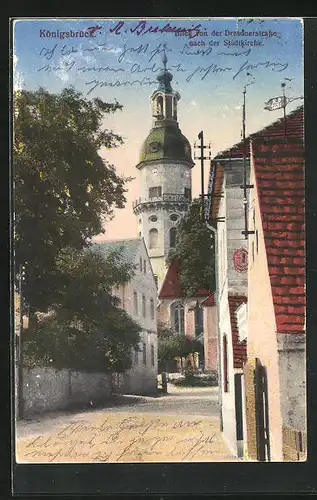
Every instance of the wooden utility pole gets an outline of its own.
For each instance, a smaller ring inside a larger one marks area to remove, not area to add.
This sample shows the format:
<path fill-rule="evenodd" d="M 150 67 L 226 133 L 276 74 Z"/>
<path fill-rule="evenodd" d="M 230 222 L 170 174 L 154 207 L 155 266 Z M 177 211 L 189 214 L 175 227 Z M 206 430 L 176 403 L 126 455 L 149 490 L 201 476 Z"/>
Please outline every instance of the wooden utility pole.
<path fill-rule="evenodd" d="M 287 128 L 287 124 L 286 111 L 286 107 L 287 101 L 286 103 L 285 88 L 286 84 L 284 82 L 281 84 L 283 96 L 283 108 L 284 126 L 284 137 L 286 140 Z"/>
<path fill-rule="evenodd" d="M 201 219 L 204 223 L 205 219 L 205 204 L 204 183 L 204 161 L 209 159 L 210 160 L 211 159 L 210 142 L 208 146 L 204 144 L 204 138 L 203 131 L 201 131 L 198 135 L 199 140 L 200 138 L 200 145 L 198 146 L 197 147 L 195 142 L 194 147 L 200 150 L 200 156 L 196 157 L 195 155 L 193 159 L 199 159 L 201 163 L 201 196 L 200 194 L 201 200 Z M 209 154 L 208 156 L 204 156 L 204 149 L 209 149 Z"/>

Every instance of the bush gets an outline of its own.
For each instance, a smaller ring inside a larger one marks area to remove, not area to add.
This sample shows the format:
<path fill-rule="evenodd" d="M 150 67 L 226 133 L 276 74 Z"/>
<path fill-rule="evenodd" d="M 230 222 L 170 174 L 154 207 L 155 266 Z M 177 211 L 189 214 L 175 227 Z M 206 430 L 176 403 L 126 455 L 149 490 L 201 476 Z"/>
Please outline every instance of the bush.
<path fill-rule="evenodd" d="M 187 365 L 184 371 L 185 379 L 186 380 L 189 382 L 195 378 L 195 371 L 191 364 L 189 363 L 187 363 Z"/>
<path fill-rule="evenodd" d="M 170 381 L 176 386 L 181 387 L 217 387 L 218 385 L 218 377 L 216 372 L 206 376 L 198 376 L 193 374 L 186 377 L 186 373 L 184 378 L 176 379 L 178 380 L 174 380 Z"/>

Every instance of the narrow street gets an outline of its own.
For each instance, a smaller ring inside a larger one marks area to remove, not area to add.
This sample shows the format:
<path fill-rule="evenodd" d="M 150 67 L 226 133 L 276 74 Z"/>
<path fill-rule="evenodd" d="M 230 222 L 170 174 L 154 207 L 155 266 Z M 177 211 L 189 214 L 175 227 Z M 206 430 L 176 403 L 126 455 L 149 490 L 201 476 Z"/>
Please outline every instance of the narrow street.
<path fill-rule="evenodd" d="M 133 396 L 115 396 L 109 404 L 101 408 L 77 412 L 60 412 L 18 422 L 17 427 L 17 462 L 47 462 L 54 463 L 77 462 L 148 462 L 239 461 L 231 453 L 224 442 L 219 429 L 217 388 L 177 388 L 169 383 L 168 395 L 155 397 Z"/>

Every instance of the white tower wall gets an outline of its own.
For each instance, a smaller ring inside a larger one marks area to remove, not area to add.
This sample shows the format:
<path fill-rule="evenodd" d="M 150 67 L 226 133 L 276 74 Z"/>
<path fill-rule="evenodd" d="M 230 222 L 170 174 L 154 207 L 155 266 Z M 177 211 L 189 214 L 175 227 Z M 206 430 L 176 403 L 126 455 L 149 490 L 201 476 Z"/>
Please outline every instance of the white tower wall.
<path fill-rule="evenodd" d="M 151 95 L 152 107 L 152 113 L 154 120 L 153 127 L 142 147 L 140 158 L 140 162 L 137 166 L 140 173 L 140 185 L 139 196 L 133 205 L 134 212 L 137 218 L 138 235 L 143 237 L 148 251 L 154 273 L 157 277 L 158 291 L 161 287 L 167 270 L 167 258 L 176 238 L 174 229 L 182 217 L 187 211 L 191 202 L 191 170 L 194 165 L 191 156 L 191 149 L 188 140 L 182 134 L 177 123 L 177 106 L 180 96 L 178 92 L 174 92 L 170 84 L 173 77 L 166 67 L 167 61 L 165 52 L 163 59 L 164 69 L 157 77 L 159 88 Z"/>

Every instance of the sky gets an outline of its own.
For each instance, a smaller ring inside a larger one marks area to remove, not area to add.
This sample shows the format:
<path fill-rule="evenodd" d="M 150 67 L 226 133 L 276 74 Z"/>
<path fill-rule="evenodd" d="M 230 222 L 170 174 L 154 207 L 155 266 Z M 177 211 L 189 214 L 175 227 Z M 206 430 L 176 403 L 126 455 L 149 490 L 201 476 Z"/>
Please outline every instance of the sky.
<path fill-rule="evenodd" d="M 132 202 L 138 197 L 139 173 L 135 167 L 139 160 L 139 151 L 152 126 L 150 95 L 157 87 L 156 75 L 163 68 L 162 57 L 164 48 L 168 57 L 167 67 L 173 75 L 172 88 L 182 96 L 178 105 L 178 120 L 181 131 L 188 139 L 192 148 L 200 131 L 204 131 L 205 142 L 210 143 L 212 157 L 241 140 L 243 90 L 246 85 L 246 133 L 250 134 L 268 125 L 282 116 L 282 110 L 269 111 L 264 109 L 265 101 L 281 95 L 281 84 L 285 83 L 286 95 L 292 99 L 287 106 L 288 113 L 302 103 L 304 82 L 303 77 L 303 20 L 294 18 L 262 19 L 218 18 L 210 19 L 191 18 L 97 19 L 49 19 L 39 18 L 35 20 L 23 19 L 15 21 L 13 53 L 14 88 L 33 90 L 42 87 L 51 92 L 59 92 L 71 84 L 88 99 L 98 97 L 108 102 L 118 101 L 124 108 L 104 120 L 103 126 L 124 137 L 124 144 L 115 150 L 100 150 L 100 155 L 116 167 L 118 174 L 135 178 L 127 186 L 125 209 L 115 210 L 115 218 L 106 225 L 106 234 L 96 238 L 97 240 L 137 237 L 137 220 L 132 210 Z M 200 164 L 197 160 L 193 172 L 193 197 L 198 196 L 200 191 Z M 209 163 L 205 162 L 205 182 L 208 183 Z"/>

